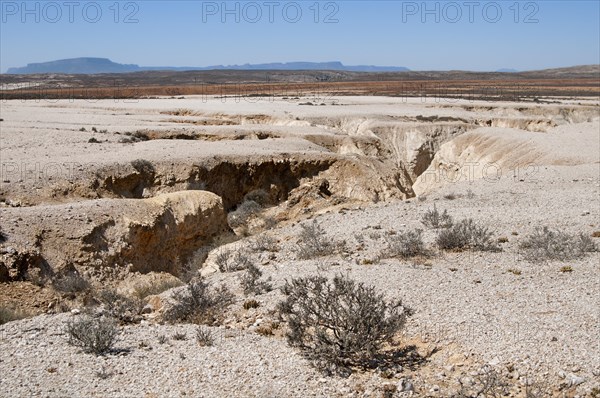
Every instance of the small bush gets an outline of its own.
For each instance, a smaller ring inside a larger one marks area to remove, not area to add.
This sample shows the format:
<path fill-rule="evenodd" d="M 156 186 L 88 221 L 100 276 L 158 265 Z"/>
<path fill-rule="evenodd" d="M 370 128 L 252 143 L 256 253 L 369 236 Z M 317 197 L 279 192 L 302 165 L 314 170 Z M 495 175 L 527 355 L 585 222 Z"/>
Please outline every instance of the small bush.
<path fill-rule="evenodd" d="M 245 310 L 254 309 L 260 307 L 260 303 L 257 300 L 251 299 L 250 300 L 246 300 L 243 305 L 243 306 Z"/>
<path fill-rule="evenodd" d="M 141 174 L 152 175 L 155 173 L 155 169 L 153 165 L 150 161 L 143 159 L 137 159 L 130 162 L 132 166 L 137 172 Z"/>
<path fill-rule="evenodd" d="M 424 256 L 428 254 L 422 238 L 422 230 L 416 230 L 414 231 L 409 231 L 397 234 L 392 236 L 388 236 L 388 246 L 386 254 L 391 257 L 397 257 L 408 258 L 418 256 Z"/>
<path fill-rule="evenodd" d="M 277 252 L 279 249 L 277 240 L 271 236 L 263 233 L 263 234 L 257 236 L 252 243 L 252 249 L 256 252 L 263 252 L 267 251 L 272 252 Z"/>
<path fill-rule="evenodd" d="M 220 251 L 215 260 L 220 272 L 234 272 L 244 270 L 253 264 L 252 263 L 249 258 L 249 254 L 245 250 L 241 249 L 236 250 L 235 253 L 231 250 L 224 249 Z"/>
<path fill-rule="evenodd" d="M 117 319 L 122 324 L 129 324 L 141 321 L 141 314 L 144 304 L 142 300 L 138 298 L 130 298 L 122 295 L 111 289 L 103 289 L 98 294 L 98 300 L 104 305 L 106 313 L 112 317 Z"/>
<path fill-rule="evenodd" d="M 188 338 L 187 337 L 186 333 L 178 332 L 177 332 L 173 334 L 172 339 L 176 341 L 184 341 Z"/>
<path fill-rule="evenodd" d="M 26 318 L 26 314 L 23 312 L 14 308 L 6 306 L 0 306 L 0 325 L 10 322 Z"/>
<path fill-rule="evenodd" d="M 85 315 L 75 320 L 67 322 L 65 330 L 69 338 L 69 343 L 81 347 L 85 352 L 100 355 L 104 354 L 110 351 L 116 339 L 118 332 L 115 322 L 111 319 L 106 317 L 94 318 Z"/>
<path fill-rule="evenodd" d="M 214 338 L 210 330 L 204 328 L 200 326 L 197 328 L 196 339 L 197 341 L 200 346 L 212 346 L 214 343 Z"/>
<path fill-rule="evenodd" d="M 80 132 L 84 132 L 87 131 L 85 127 L 81 127 L 79 130 Z"/>
<path fill-rule="evenodd" d="M 157 340 L 159 344 L 165 344 L 167 341 L 167 337 L 164 335 L 159 335 L 158 339 Z"/>
<path fill-rule="evenodd" d="M 247 268 L 245 272 L 241 277 L 240 283 L 242 288 L 245 295 L 254 294 L 259 295 L 272 290 L 272 286 L 270 283 L 270 279 L 266 281 L 261 281 L 260 279 L 262 276 L 262 271 L 252 263 Z"/>
<path fill-rule="evenodd" d="M 239 205 L 236 210 L 229 213 L 227 217 L 229 225 L 233 228 L 237 228 L 247 224 L 250 218 L 259 213 L 262 209 L 261 205 L 256 202 L 252 200 L 246 200 Z"/>
<path fill-rule="evenodd" d="M 492 398 L 499 398 L 507 396 L 509 384 L 504 376 L 491 367 L 486 365 L 473 379 L 470 383 L 465 383 L 459 379 L 460 389 L 454 396 L 458 398 L 477 398 L 481 397 Z"/>
<path fill-rule="evenodd" d="M 520 247 L 523 251 L 526 258 L 531 261 L 556 260 L 569 260 L 584 257 L 587 253 L 597 251 L 597 249 L 591 238 L 582 234 L 576 235 L 569 234 L 561 231 L 551 231 L 548 227 L 538 228 L 521 243 Z"/>
<path fill-rule="evenodd" d="M 100 141 L 93 137 L 89 139 L 88 142 L 89 143 L 101 143 Z"/>
<path fill-rule="evenodd" d="M 402 306 L 401 301 L 387 303 L 382 294 L 377 294 L 374 288 L 356 282 L 345 276 L 335 276 L 332 282 L 321 276 L 293 279 L 281 289 L 287 298 L 276 306 L 280 319 L 288 323 L 287 341 L 291 346 L 299 348 L 306 357 L 319 369 L 328 373 L 348 373 L 353 366 L 367 366 L 381 350 L 383 344 L 391 342 L 393 338 L 403 327 L 408 316 L 412 314 L 411 310 Z"/>
<path fill-rule="evenodd" d="M 218 323 L 222 320 L 225 310 L 233 303 L 234 295 L 224 286 L 213 289 L 202 278 L 192 281 L 188 284 L 186 289 L 181 290 L 174 294 L 175 303 L 164 315 L 165 320 L 170 322 L 185 321 L 210 325 Z"/>
<path fill-rule="evenodd" d="M 327 237 L 322 227 L 317 224 L 316 220 L 313 220 L 313 223 L 300 224 L 301 230 L 299 237 L 297 252 L 299 259 L 308 259 L 331 254 L 336 248 L 337 244 Z"/>
<path fill-rule="evenodd" d="M 52 287 L 58 292 L 68 294 L 73 294 L 82 292 L 86 291 L 90 289 L 90 284 L 85 278 L 81 276 L 79 272 L 71 270 L 55 278 L 52 282 Z"/>
<path fill-rule="evenodd" d="M 441 230 L 436 238 L 436 242 L 439 248 L 443 250 L 462 250 L 469 249 L 483 251 L 499 251 L 501 250 L 492 239 L 492 234 L 487 227 L 479 225 L 471 219 L 466 219 L 454 224 L 450 228 Z"/>
<path fill-rule="evenodd" d="M 421 220 L 421 221 L 426 227 L 431 228 L 437 229 L 442 228 L 448 228 L 452 226 L 453 222 L 452 218 L 445 209 L 441 214 L 437 209 L 435 205 L 434 205 L 433 209 L 427 210 Z"/>

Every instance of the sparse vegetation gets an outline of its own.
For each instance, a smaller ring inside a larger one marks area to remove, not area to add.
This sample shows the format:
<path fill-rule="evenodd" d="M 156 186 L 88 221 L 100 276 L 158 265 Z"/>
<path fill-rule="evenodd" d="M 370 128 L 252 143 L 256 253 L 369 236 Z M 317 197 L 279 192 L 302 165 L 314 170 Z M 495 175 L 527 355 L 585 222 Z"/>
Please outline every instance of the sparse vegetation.
<path fill-rule="evenodd" d="M 592 237 L 595 238 L 600 238 L 600 231 L 595 231 L 592 233 Z"/>
<path fill-rule="evenodd" d="M 279 249 L 277 240 L 273 237 L 264 233 L 257 236 L 254 240 L 251 245 L 252 249 L 256 252 L 264 252 L 266 251 L 271 252 L 277 252 Z"/>
<path fill-rule="evenodd" d="M 499 398 L 507 396 L 509 385 L 505 377 L 490 366 L 486 365 L 473 378 L 472 382 L 464 383 L 463 380 L 459 380 L 460 389 L 455 396 L 458 398 L 478 398 L 482 397 L 491 398 Z"/>
<path fill-rule="evenodd" d="M 259 295 L 272 290 L 272 286 L 270 283 L 270 279 L 261 281 L 260 279 L 262 276 L 262 271 L 257 267 L 253 264 L 249 264 L 244 273 L 241 277 L 240 282 L 242 288 L 245 295 L 254 294 Z"/>
<path fill-rule="evenodd" d="M 181 332 L 177 332 L 172 335 L 172 339 L 176 341 L 184 341 L 188 338 L 187 337 L 186 333 Z"/>
<path fill-rule="evenodd" d="M 498 243 L 505 243 L 509 242 L 509 239 L 506 237 L 500 237 L 497 239 Z"/>
<path fill-rule="evenodd" d="M 569 273 L 573 272 L 573 268 L 570 266 L 563 266 L 560 268 L 560 272 L 563 273 Z"/>
<path fill-rule="evenodd" d="M 326 236 L 325 232 L 321 226 L 314 219 L 312 223 L 305 223 L 300 225 L 301 229 L 297 249 L 296 248 L 297 254 L 300 259 L 308 259 L 330 254 L 335 251 L 335 250 L 339 244 L 334 242 Z"/>
<path fill-rule="evenodd" d="M 394 257 L 409 258 L 417 256 L 425 256 L 428 254 L 422 237 L 422 230 L 415 230 L 413 231 L 409 231 L 396 234 L 387 238 L 388 243 L 388 247 L 385 254 L 390 257 Z"/>
<path fill-rule="evenodd" d="M 237 228 L 242 226 L 247 225 L 248 221 L 258 213 L 262 210 L 261 205 L 253 200 L 245 200 L 235 210 L 231 212 L 227 215 L 227 219 L 229 224 L 231 228 Z"/>
<path fill-rule="evenodd" d="M 0 306 L 0 325 L 4 324 L 8 322 L 14 321 L 26 318 L 27 315 L 24 312 L 8 306 Z"/>
<path fill-rule="evenodd" d="M 254 309 L 260 307 L 260 303 L 257 300 L 253 299 L 249 299 L 244 302 L 243 306 L 245 310 Z"/>
<path fill-rule="evenodd" d="M 113 319 L 105 317 L 94 318 L 88 315 L 84 315 L 66 323 L 65 331 L 69 339 L 69 343 L 81 347 L 86 353 L 92 353 L 96 355 L 102 355 L 110 351 L 117 337 L 118 330 Z"/>
<path fill-rule="evenodd" d="M 165 344 L 167 341 L 167 337 L 164 335 L 159 335 L 158 339 L 157 340 L 159 344 Z"/>
<path fill-rule="evenodd" d="M 439 248 L 443 250 L 464 250 L 468 249 L 482 251 L 499 251 L 501 250 L 492 239 L 492 234 L 487 227 L 478 224 L 471 219 L 465 219 L 453 224 L 450 228 L 441 230 L 438 234 L 436 241 Z"/>
<path fill-rule="evenodd" d="M 143 159 L 136 159 L 131 162 L 132 167 L 141 174 L 150 175 L 154 174 L 155 170 L 153 165 L 150 161 Z"/>
<path fill-rule="evenodd" d="M 436 229 L 443 228 L 448 228 L 452 226 L 453 222 L 452 218 L 445 209 L 441 214 L 437 209 L 434 203 L 433 209 L 427 210 L 420 221 L 427 227 Z"/>
<path fill-rule="evenodd" d="M 281 291 L 287 296 L 277 307 L 280 319 L 288 323 L 287 341 L 291 346 L 299 348 L 306 357 L 319 369 L 327 373 L 347 373 L 355 366 L 366 367 L 378 355 L 384 343 L 390 343 L 395 335 L 402 329 L 408 316 L 412 314 L 412 310 L 402 305 L 401 301 L 387 302 L 382 295 L 377 293 L 374 288 L 354 281 L 346 276 L 338 275 L 330 282 L 324 277 L 317 276 L 293 279 L 285 284 Z"/>
<path fill-rule="evenodd" d="M 215 258 L 215 262 L 218 267 L 220 272 L 234 272 L 244 270 L 251 266 L 252 262 L 250 261 L 249 254 L 243 249 L 239 249 L 234 251 L 229 249 L 222 249 Z"/>
<path fill-rule="evenodd" d="M 101 143 L 101 141 L 97 140 L 97 139 L 93 137 L 89 139 L 88 142 L 89 143 Z"/>
<path fill-rule="evenodd" d="M 538 228 L 521 243 L 520 247 L 523 251 L 525 258 L 531 261 L 556 260 L 569 260 L 584 257 L 587 253 L 597 251 L 597 248 L 591 238 L 583 234 L 575 235 L 569 234 L 565 232 L 552 230 L 547 227 Z"/>
<path fill-rule="evenodd" d="M 451 200 L 455 200 L 458 196 L 454 193 L 449 193 L 445 195 L 444 194 L 444 199 Z"/>
<path fill-rule="evenodd" d="M 533 380 L 530 378 L 528 376 L 525 385 L 525 398 L 544 398 L 552 396 L 552 389 L 547 381 L 548 380 L 541 379 Z"/>
<path fill-rule="evenodd" d="M 138 323 L 141 319 L 141 312 L 144 305 L 142 300 L 138 298 L 130 298 L 120 294 L 111 289 L 103 289 L 97 294 L 99 302 L 104 305 L 105 312 L 112 317 L 118 320 L 122 324 Z"/>
<path fill-rule="evenodd" d="M 165 320 L 170 322 L 185 321 L 202 324 L 217 324 L 222 320 L 225 311 L 233 302 L 234 295 L 224 286 L 217 288 L 211 288 L 207 282 L 201 278 L 192 281 L 183 289 L 174 294 L 175 304 L 164 314 Z"/>
<path fill-rule="evenodd" d="M 90 284 L 77 270 L 71 269 L 56 277 L 52 281 L 52 287 L 58 292 L 66 294 L 74 294 L 86 291 L 90 289 Z"/>
<path fill-rule="evenodd" d="M 197 342 L 201 346 L 212 346 L 214 343 L 214 338 L 211 332 L 207 329 L 201 326 L 199 326 L 197 330 L 196 337 Z"/>

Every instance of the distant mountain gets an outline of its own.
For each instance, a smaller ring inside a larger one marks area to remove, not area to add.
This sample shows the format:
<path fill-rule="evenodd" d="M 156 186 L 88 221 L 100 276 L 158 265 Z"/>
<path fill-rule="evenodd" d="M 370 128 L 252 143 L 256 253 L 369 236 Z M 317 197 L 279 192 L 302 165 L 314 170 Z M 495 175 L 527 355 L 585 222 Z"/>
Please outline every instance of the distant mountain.
<path fill-rule="evenodd" d="M 115 63 L 105 58 L 73 58 L 40 63 L 33 63 L 29 64 L 25 67 L 15 68 L 9 68 L 7 74 L 36 74 L 53 73 L 76 74 L 120 73 L 139 71 L 141 68 L 137 65 L 131 65 Z"/>
<path fill-rule="evenodd" d="M 494 72 L 505 73 L 517 73 L 518 71 L 519 70 L 508 68 L 502 68 L 497 70 Z"/>
<path fill-rule="evenodd" d="M 129 72 L 150 71 L 184 71 L 207 70 L 324 70 L 366 72 L 390 72 L 409 71 L 409 69 L 402 67 L 368 66 L 369 65 L 346 66 L 339 62 L 301 62 L 231 65 L 227 66 L 221 65 L 202 67 L 143 67 L 133 64 L 119 64 L 105 58 L 73 58 L 41 63 L 31 63 L 24 67 L 8 68 L 7 74 L 43 74 L 47 73 L 78 74 L 125 73 Z"/>

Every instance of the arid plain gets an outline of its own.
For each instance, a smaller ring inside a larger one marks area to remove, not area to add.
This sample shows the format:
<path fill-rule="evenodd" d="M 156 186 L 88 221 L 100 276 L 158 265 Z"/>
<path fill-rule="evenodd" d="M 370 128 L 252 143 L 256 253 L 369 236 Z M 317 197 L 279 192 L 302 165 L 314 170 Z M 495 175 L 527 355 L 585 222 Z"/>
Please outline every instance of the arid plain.
<path fill-rule="evenodd" d="M 334 95 L 325 91 L 283 96 L 195 95 L 121 99 L 13 99 L 3 101 L 0 109 L 1 217 L 0 307 L 19 319 L 0 325 L 0 396 L 293 397 L 502 396 L 535 397 L 597 397 L 600 393 L 600 287 L 599 283 L 600 207 L 600 102 L 597 96 L 541 97 L 533 101 L 504 101 L 481 98 Z M 286 344 L 286 325 L 277 314 L 277 303 L 285 298 L 280 288 L 292 278 L 319 274 L 328 278 L 342 274 L 374 287 L 388 299 L 402 299 L 414 312 L 391 346 L 400 353 L 392 363 L 342 375 L 324 376 L 296 349 Z M 89 354 L 70 342 L 64 327 L 89 313 L 107 311 L 98 291 L 110 287 L 122 297 L 141 300 L 138 311 L 120 319 L 114 347 L 104 355 Z M 213 335 L 212 345 L 203 348 L 196 339 L 196 326 L 192 322 L 172 323 L 166 316 L 176 291 L 200 275 L 213 286 L 224 284 L 234 296 L 229 306 L 205 328 Z M 441 245 L 440 234 L 453 227 L 427 222 L 432 213 L 449 214 L 454 225 L 471 218 L 485 242 L 454 247 Z M 247 292 L 244 286 L 245 267 L 235 268 L 241 257 L 260 271 L 272 288 Z M 329 248 L 306 255 L 309 230 Z M 402 240 L 417 236 L 422 244 L 408 253 Z M 549 240 L 544 247 L 534 247 L 541 238 Z M 483 390 L 493 379 L 494 389 Z"/>

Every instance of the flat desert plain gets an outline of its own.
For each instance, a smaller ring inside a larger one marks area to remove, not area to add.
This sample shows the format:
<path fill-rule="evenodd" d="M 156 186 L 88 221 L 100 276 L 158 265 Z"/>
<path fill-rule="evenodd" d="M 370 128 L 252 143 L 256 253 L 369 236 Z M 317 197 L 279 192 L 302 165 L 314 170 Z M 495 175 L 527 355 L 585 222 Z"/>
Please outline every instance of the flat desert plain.
<path fill-rule="evenodd" d="M 600 243 L 600 104 L 597 98 L 566 98 L 547 103 L 499 102 L 433 98 L 398 98 L 369 96 L 241 97 L 187 96 L 178 98 L 115 100 L 6 100 L 0 107 L 0 228 L 0 308 L 12 320 L 0 326 L 0 396 L 89 397 L 359 397 L 428 396 L 598 397 L 600 393 L 599 247 Z M 392 363 L 341 375 L 324 375 L 297 349 L 286 344 L 287 324 L 276 314 L 286 280 L 314 275 L 344 275 L 372 287 L 387 299 L 400 299 L 414 311 L 392 345 L 398 354 Z M 202 331 L 212 334 L 212 345 L 202 346 L 196 336 L 197 326 L 190 322 L 170 323 L 165 314 L 184 284 L 200 276 L 212 286 L 225 285 L 233 294 L 232 303 Z M 106 313 L 110 305 L 97 294 L 106 287 L 139 303 L 139 310 L 120 318 L 115 344 L 105 355 L 94 355 L 71 343 L 65 326 L 89 315 Z M 453 227 L 426 222 L 433 213 L 450 215 L 454 225 L 475 225 L 479 241 L 460 248 L 441 245 L 439 236 Z M 253 264 L 273 289 L 243 291 L 244 269 L 232 267 L 240 261 Z M 307 254 L 307 230 L 330 249 Z M 405 247 L 410 237 L 422 241 L 413 252 Z"/>

